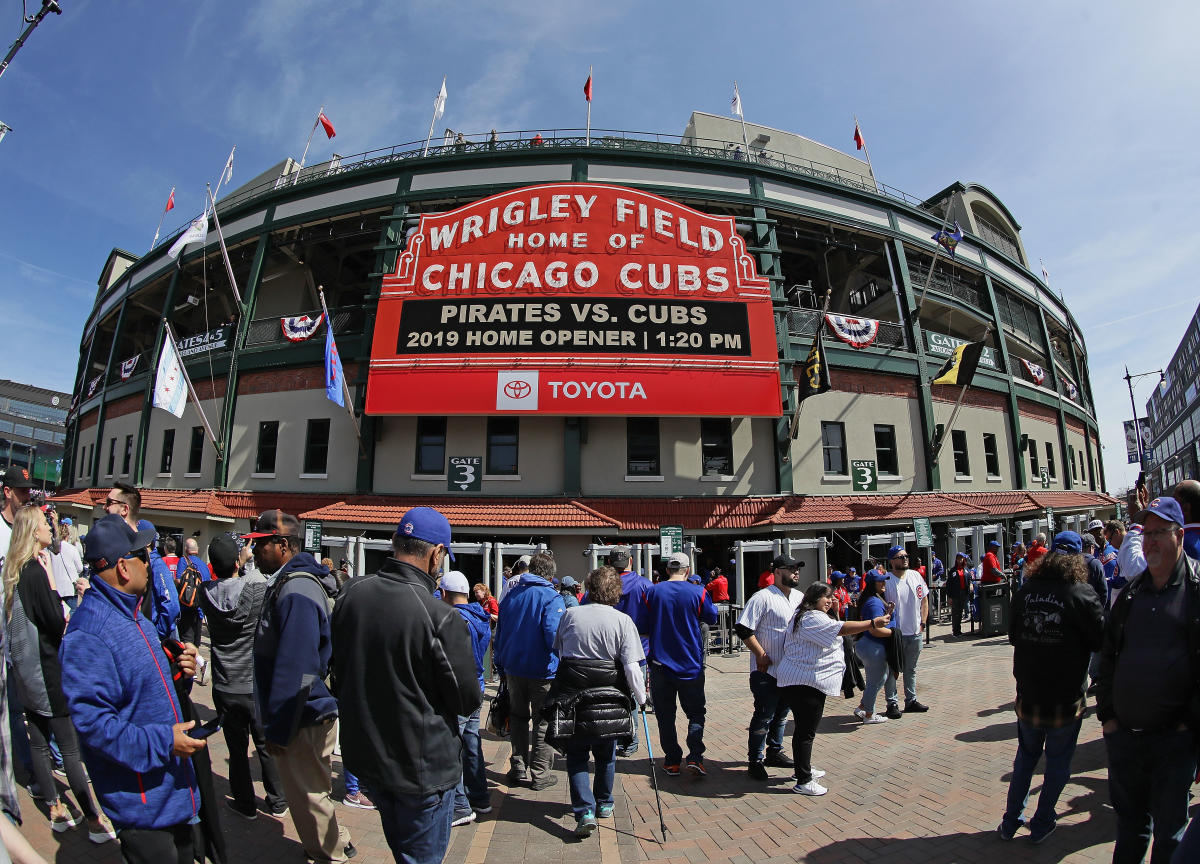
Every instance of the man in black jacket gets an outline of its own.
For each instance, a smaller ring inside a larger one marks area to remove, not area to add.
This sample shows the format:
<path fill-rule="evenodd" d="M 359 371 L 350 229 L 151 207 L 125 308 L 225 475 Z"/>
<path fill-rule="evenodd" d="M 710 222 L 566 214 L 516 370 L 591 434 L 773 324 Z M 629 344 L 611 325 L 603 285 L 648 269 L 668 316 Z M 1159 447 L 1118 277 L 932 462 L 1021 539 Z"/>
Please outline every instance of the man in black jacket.
<path fill-rule="evenodd" d="M 470 716 L 482 702 L 467 625 L 455 609 L 431 596 L 451 541 L 450 525 L 443 515 L 429 507 L 417 507 L 404 514 L 393 540 L 393 555 L 376 574 L 349 581 L 337 602 L 332 616 L 334 680 L 341 710 L 343 757 L 347 766 L 371 789 L 389 846 L 397 861 L 434 864 L 441 861 L 449 844 L 455 788 L 463 772 L 457 716 Z"/>
<path fill-rule="evenodd" d="M 1039 559 L 1013 600 L 1009 640 L 1014 646 L 1018 748 L 1012 771 L 1006 811 L 998 831 L 1003 840 L 1011 840 L 1024 821 L 1022 817 L 1034 770 L 1044 750 L 1046 757 L 1045 776 L 1037 810 L 1029 825 L 1033 843 L 1041 843 L 1056 828 L 1055 805 L 1070 775 L 1071 761 L 1086 708 L 1084 691 L 1090 653 L 1099 648 L 1103 627 L 1103 606 L 1088 582 L 1078 533 L 1066 530 L 1055 537 L 1052 552 Z"/>

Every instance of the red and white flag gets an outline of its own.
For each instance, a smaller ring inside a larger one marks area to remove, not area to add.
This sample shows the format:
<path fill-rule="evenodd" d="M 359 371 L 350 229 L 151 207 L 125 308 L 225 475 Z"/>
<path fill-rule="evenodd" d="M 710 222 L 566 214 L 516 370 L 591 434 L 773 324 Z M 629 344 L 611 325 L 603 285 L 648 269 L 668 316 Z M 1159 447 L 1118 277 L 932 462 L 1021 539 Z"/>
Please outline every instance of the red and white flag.
<path fill-rule="evenodd" d="M 321 111 L 319 114 L 318 120 L 325 132 L 328 139 L 332 139 L 336 134 L 335 128 L 327 116 Z"/>
<path fill-rule="evenodd" d="M 165 206 L 164 213 L 174 209 L 175 205 L 174 199 L 175 195 L 175 188 L 173 187 L 169 195 L 169 197 Z"/>
<path fill-rule="evenodd" d="M 586 101 L 590 103 L 592 100 L 592 86 L 593 80 L 592 75 L 590 72 L 583 89 Z"/>
<path fill-rule="evenodd" d="M 865 145 L 865 141 L 860 130 L 859 125 L 856 120 L 854 131 L 853 138 L 857 150 L 862 150 Z"/>

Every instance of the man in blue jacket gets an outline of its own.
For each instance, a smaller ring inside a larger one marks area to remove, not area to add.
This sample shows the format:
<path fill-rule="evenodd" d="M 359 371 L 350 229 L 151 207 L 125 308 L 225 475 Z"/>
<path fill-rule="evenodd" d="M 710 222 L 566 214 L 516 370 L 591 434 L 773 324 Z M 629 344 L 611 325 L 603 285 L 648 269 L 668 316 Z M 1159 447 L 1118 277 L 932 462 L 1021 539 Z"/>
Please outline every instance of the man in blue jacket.
<path fill-rule="evenodd" d="M 704 654 L 700 623 L 717 624 L 718 612 L 704 588 L 687 581 L 691 562 L 687 555 L 674 552 L 667 561 L 667 581 L 656 584 L 648 592 L 645 600 L 650 638 L 650 686 L 653 694 L 664 759 L 664 771 L 669 775 L 679 775 L 683 752 L 679 745 L 675 727 L 676 697 L 688 720 L 686 767 L 698 777 L 706 774 L 702 758 L 705 749 L 703 735 L 706 707 L 704 688 Z"/>
<path fill-rule="evenodd" d="M 117 828 L 124 860 L 132 864 L 189 863 L 193 860 L 192 823 L 201 802 L 190 756 L 206 744 L 186 734 L 195 721 L 182 722 L 181 709 L 172 681 L 172 670 L 153 625 L 137 611 L 149 581 L 149 549 L 154 531 L 135 532 L 119 515 L 111 514 L 97 521 L 85 539 L 85 556 L 95 575 L 71 620 L 60 649 L 64 691 L 96 794 L 102 807 Z M 195 648 L 190 646 L 180 659 L 180 671 L 188 677 L 195 672 Z"/>
<path fill-rule="evenodd" d="M 629 616 L 633 621 L 641 637 L 643 653 L 645 657 L 649 657 L 649 640 L 647 636 L 647 615 L 645 603 L 646 594 L 654 583 L 633 569 L 631 563 L 632 557 L 630 547 L 623 545 L 612 547 L 607 557 L 608 564 L 619 574 L 621 581 L 621 594 L 615 608 Z M 638 751 L 637 722 L 633 723 L 633 734 L 628 742 L 618 745 L 617 754 L 624 757 L 632 756 Z M 646 661 L 642 661 L 643 673 L 646 669 Z M 644 687 L 649 691 L 648 682 L 643 681 Z"/>
<path fill-rule="evenodd" d="M 149 547 L 150 563 L 150 580 L 145 593 L 143 613 L 152 619 L 159 637 L 166 638 L 174 636 L 180 612 L 178 598 L 169 569 L 163 561 L 156 548 L 156 542 L 152 542 Z M 110 490 L 103 504 L 106 514 L 119 516 L 136 532 L 147 530 L 154 532 L 152 540 L 157 541 L 157 534 L 152 523 L 140 518 L 141 493 L 135 486 L 118 481 Z"/>
<path fill-rule="evenodd" d="M 507 594 L 501 604 L 495 639 L 495 656 L 499 667 L 506 676 L 510 700 L 510 729 L 512 748 L 508 778 L 511 785 L 529 780 L 535 792 L 557 784 L 557 777 L 550 773 L 553 751 L 545 740 L 546 723 L 541 716 L 541 710 L 557 670 L 558 657 L 552 652 L 558 625 L 565 607 L 562 596 L 551 582 L 556 572 L 555 559 L 548 553 L 540 552 L 531 557 L 529 570 Z M 532 719 L 532 742 L 530 729 Z"/>
<path fill-rule="evenodd" d="M 252 532 L 242 537 L 254 541 L 253 555 L 258 569 L 272 583 L 264 598 L 253 650 L 255 704 L 269 748 L 275 758 L 293 822 L 309 859 L 319 862 L 342 862 L 357 854 L 348 832 L 339 826 L 330 792 L 338 705 L 325 683 L 331 656 L 331 628 L 329 615 L 337 587 L 331 572 L 303 549 L 300 520 L 277 509 L 261 513 Z"/>

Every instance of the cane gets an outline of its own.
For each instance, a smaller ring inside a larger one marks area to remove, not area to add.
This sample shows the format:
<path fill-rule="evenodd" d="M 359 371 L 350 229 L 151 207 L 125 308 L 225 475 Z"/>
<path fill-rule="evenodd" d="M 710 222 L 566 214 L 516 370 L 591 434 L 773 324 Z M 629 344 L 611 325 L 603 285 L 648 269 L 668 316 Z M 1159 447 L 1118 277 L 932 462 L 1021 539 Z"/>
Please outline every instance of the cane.
<path fill-rule="evenodd" d="M 656 778 L 654 760 L 645 709 L 643 705 L 641 708 L 641 714 L 648 756 L 650 764 L 650 772 L 656 799 L 656 803 L 660 822 L 660 828 L 663 838 L 663 842 L 665 842 L 667 830 L 665 824 L 659 792 Z"/>

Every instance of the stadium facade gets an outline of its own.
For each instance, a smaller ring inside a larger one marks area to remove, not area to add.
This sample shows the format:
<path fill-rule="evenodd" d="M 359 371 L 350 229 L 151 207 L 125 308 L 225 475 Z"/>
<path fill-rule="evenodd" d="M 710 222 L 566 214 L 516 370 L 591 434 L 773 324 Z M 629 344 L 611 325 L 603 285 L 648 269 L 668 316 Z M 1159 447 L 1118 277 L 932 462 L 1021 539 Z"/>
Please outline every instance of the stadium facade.
<path fill-rule="evenodd" d="M 299 169 L 290 159 L 221 199 L 217 209 L 241 303 L 235 298 L 214 230 L 175 261 L 167 253 L 172 237 L 143 257 L 112 251 L 81 340 L 76 402 L 69 420 L 64 503 L 92 513 L 116 479 L 144 486 L 148 516 L 170 530 L 201 535 L 242 528 L 263 507 L 280 506 L 321 527 L 326 554 L 346 550 L 368 567 L 406 507 L 427 502 L 450 515 L 469 575 L 490 578 L 519 550 L 546 543 L 567 563 L 619 541 L 651 552 L 662 526 L 682 526 L 700 561 L 739 562 L 745 590 L 767 556 L 785 542 L 818 569 L 857 560 L 898 535 L 913 540 L 914 519 L 931 519 L 940 553 L 1033 534 L 1051 511 L 1059 526 L 1109 514 L 1084 339 L 1074 316 L 1030 267 L 1017 221 L 996 195 L 978 184 L 955 183 L 923 201 L 879 184 L 862 161 L 798 135 L 696 112 L 681 137 L 612 132 L 489 135 L 423 150 L 419 143 Z M 150 405 L 165 319 L 169 321 L 217 445 L 190 402 L 181 420 Z M 957 346 L 983 338 L 987 343 L 970 389 L 928 383 Z M 325 327 L 333 326 L 355 416 L 325 395 Z M 832 387 L 799 403 L 798 379 L 820 333 Z M 956 222 L 964 233 L 951 258 L 930 238 Z M 310 331 L 324 291 L 330 319 Z"/>

